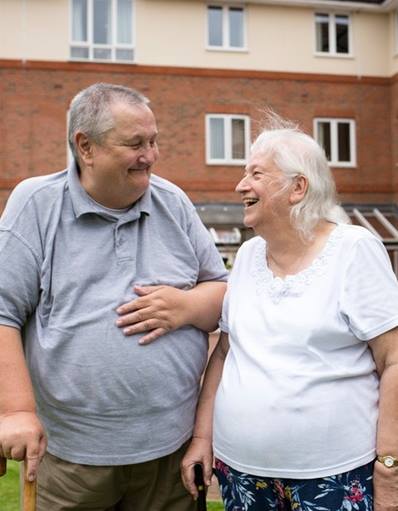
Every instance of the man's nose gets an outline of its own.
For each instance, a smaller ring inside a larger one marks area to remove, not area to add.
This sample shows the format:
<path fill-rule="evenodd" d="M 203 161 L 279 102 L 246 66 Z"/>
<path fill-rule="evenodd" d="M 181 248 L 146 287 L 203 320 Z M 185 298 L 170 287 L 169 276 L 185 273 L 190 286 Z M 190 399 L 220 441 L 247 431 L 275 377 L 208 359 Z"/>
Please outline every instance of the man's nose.
<path fill-rule="evenodd" d="M 151 165 L 157 160 L 158 156 L 158 149 L 156 145 L 146 144 L 142 149 L 142 151 L 139 157 L 139 160 L 148 164 Z"/>

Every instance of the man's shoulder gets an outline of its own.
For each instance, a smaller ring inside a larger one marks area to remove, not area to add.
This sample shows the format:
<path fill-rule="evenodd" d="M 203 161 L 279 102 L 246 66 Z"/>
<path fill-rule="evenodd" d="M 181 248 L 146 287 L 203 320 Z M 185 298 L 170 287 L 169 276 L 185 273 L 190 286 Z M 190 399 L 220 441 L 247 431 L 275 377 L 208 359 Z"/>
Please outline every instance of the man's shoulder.
<path fill-rule="evenodd" d="M 25 197 L 27 199 L 34 195 L 38 192 L 43 191 L 54 186 L 61 185 L 62 187 L 65 182 L 67 174 L 67 170 L 63 170 L 55 173 L 50 174 L 31 177 L 24 180 L 19 183 L 12 192 L 11 197 L 16 195 L 21 199 Z"/>
<path fill-rule="evenodd" d="M 52 202 L 57 199 L 57 194 L 53 192 L 55 187 L 63 189 L 67 178 L 67 170 L 56 172 L 56 173 L 45 175 L 30 177 L 20 182 L 11 193 L 6 205 L 2 218 L 3 226 L 9 219 L 14 223 L 21 213 L 25 212 L 29 215 L 30 205 L 34 203 L 35 210 L 43 208 L 48 210 Z"/>
<path fill-rule="evenodd" d="M 164 196 L 168 196 L 172 199 L 178 197 L 182 199 L 183 201 L 190 202 L 190 201 L 184 191 L 176 185 L 166 179 L 154 174 L 152 174 L 150 179 L 151 185 L 152 190 L 156 193 L 162 194 Z"/>

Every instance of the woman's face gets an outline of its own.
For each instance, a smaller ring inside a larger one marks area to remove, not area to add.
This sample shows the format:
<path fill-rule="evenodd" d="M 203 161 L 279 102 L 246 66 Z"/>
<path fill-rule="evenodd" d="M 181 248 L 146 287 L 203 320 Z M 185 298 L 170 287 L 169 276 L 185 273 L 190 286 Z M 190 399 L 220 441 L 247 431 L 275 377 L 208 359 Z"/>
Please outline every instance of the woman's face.
<path fill-rule="evenodd" d="M 269 227 L 277 219 L 279 224 L 283 218 L 289 219 L 289 194 L 290 186 L 288 181 L 282 172 L 273 162 L 271 158 L 260 151 L 252 154 L 246 167 L 243 177 L 236 187 L 236 191 L 240 193 L 244 208 L 244 225 L 252 228 L 260 235 L 264 227 Z"/>

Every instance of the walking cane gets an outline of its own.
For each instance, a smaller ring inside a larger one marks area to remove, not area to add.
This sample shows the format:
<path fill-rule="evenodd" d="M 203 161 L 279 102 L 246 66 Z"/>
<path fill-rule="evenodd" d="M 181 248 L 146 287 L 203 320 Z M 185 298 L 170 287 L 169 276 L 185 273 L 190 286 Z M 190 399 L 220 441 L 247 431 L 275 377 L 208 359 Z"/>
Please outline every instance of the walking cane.
<path fill-rule="evenodd" d="M 198 492 L 197 507 L 197 511 L 207 511 L 206 498 L 206 491 L 204 483 L 203 474 L 203 469 L 201 464 L 195 464 L 194 466 L 195 480 L 195 484 L 197 488 Z"/>
<path fill-rule="evenodd" d="M 27 465 L 24 461 L 23 493 L 22 491 L 22 502 L 21 511 L 36 511 L 36 481 L 31 482 L 27 480 L 27 475 L 26 471 Z M 6 474 L 7 466 L 7 462 L 6 458 L 0 458 L 0 477 Z"/>

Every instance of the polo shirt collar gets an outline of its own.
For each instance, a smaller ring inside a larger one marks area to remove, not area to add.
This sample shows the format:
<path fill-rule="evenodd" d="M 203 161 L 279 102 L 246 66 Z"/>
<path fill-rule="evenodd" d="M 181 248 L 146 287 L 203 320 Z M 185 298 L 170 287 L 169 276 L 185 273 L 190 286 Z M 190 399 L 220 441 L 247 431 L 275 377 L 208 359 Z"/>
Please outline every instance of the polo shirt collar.
<path fill-rule="evenodd" d="M 85 214 L 96 214 L 115 221 L 119 220 L 128 221 L 138 219 L 142 213 L 150 215 L 152 207 L 152 199 L 150 185 L 148 188 L 140 199 L 134 203 L 130 209 L 121 215 L 113 215 L 108 209 L 101 207 L 101 205 L 92 200 L 80 183 L 78 167 L 74 159 L 68 169 L 68 185 L 73 208 L 75 214 L 77 218 Z"/>

